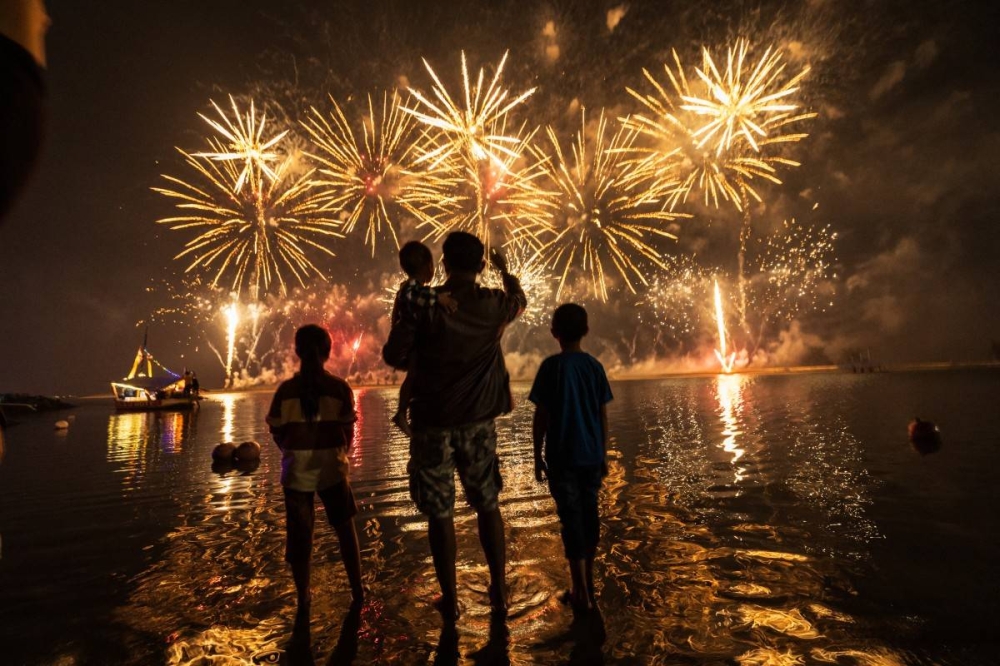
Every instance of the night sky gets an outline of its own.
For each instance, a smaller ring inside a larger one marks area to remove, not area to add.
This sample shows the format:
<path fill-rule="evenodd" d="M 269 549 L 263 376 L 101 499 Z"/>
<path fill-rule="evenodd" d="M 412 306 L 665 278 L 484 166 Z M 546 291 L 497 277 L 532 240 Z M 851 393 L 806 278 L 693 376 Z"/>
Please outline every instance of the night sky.
<path fill-rule="evenodd" d="M 454 82 L 463 48 L 475 67 L 490 65 L 511 49 L 505 82 L 510 89 L 540 88 L 525 106 L 523 118 L 569 131 L 579 122 L 573 102 L 622 114 L 636 110 L 624 88 L 641 84 L 643 66 L 657 71 L 674 47 L 684 54 L 743 35 L 787 48 L 793 63 L 811 64 L 803 102 L 820 115 L 793 153 L 803 167 L 783 174 L 784 185 L 764 187 L 766 205 L 754 209 L 755 231 L 763 232 L 792 217 L 816 226 L 830 224 L 838 232 L 835 305 L 776 331 L 769 349 L 775 362 L 838 362 L 854 350 L 867 349 L 881 362 L 987 359 L 1000 335 L 997 206 L 1000 78 L 994 46 L 998 13 L 995 3 L 807 0 L 803 2 L 492 2 L 358 1 L 284 3 L 224 0 L 83 3 L 48 0 L 49 125 L 40 167 L 0 235 L 0 391 L 76 394 L 105 391 L 108 381 L 125 373 L 151 314 L 166 304 L 164 284 L 179 284 L 183 264 L 171 260 L 189 237 L 154 223 L 171 212 L 170 203 L 149 188 L 162 184 L 160 173 L 184 173 L 175 145 L 198 150 L 206 126 L 196 115 L 230 94 L 273 100 L 292 121 L 329 93 L 344 101 L 401 83 L 429 89 L 421 57 Z M 201 331 L 181 331 L 152 319 L 149 346 L 168 366 L 196 368 L 209 386 L 221 384 L 222 372 Z M 739 217 L 730 212 L 699 208 L 681 227 L 676 251 L 729 256 Z M 335 248 L 342 259 L 328 266 L 331 282 L 375 291 L 393 268 L 393 253 L 367 263 L 355 238 Z M 629 306 L 602 307 L 594 335 L 627 340 L 638 325 Z M 373 329 L 370 353 L 381 343 Z M 598 346 L 613 356 L 615 343 Z"/>

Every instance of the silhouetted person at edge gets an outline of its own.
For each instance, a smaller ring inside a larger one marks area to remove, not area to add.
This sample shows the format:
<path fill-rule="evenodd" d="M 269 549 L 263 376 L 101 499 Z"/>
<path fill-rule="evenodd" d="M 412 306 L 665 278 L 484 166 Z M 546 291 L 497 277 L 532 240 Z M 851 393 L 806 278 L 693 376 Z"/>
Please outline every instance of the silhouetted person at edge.
<path fill-rule="evenodd" d="M 491 575 L 489 598 L 492 610 L 505 614 L 507 605 L 505 533 L 498 502 L 502 481 L 497 457 L 494 418 L 512 410 L 509 380 L 500 343 L 503 332 L 527 304 L 518 280 L 508 273 L 505 259 L 495 252 L 491 257 L 492 264 L 501 272 L 504 289 L 487 289 L 476 284 L 477 275 L 485 268 L 483 243 L 473 235 L 454 231 L 443 243 L 443 260 L 448 280 L 436 290 L 450 294 L 457 303 L 457 312 L 448 313 L 439 308 L 420 310 L 416 318 L 404 318 L 394 324 L 383 350 L 384 361 L 397 369 L 409 369 L 412 384 L 410 457 L 408 469 L 411 498 L 427 518 L 430 548 L 442 594 L 436 605 L 448 625 L 459 616 L 456 587 L 456 541 L 453 514 L 455 495 L 454 473 L 457 468 L 468 501 L 477 513 L 479 537 Z M 413 367 L 408 366 L 411 354 L 415 356 Z"/>
<path fill-rule="evenodd" d="M 44 77 L 45 55 L 44 38 L 49 19 L 42 0 L 0 0 L 0 224 L 4 221 L 17 195 L 21 192 L 34 165 L 40 148 L 44 115 Z"/>

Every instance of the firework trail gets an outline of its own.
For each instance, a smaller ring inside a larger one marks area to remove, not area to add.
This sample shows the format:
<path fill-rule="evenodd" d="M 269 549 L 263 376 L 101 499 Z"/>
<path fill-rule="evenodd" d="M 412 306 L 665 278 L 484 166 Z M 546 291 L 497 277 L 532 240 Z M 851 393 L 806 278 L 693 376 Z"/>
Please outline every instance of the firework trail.
<path fill-rule="evenodd" d="M 750 200 L 763 201 L 751 182 L 757 177 L 780 185 L 777 167 L 798 167 L 800 163 L 782 156 L 775 148 L 802 140 L 807 134 L 793 130 L 793 125 L 815 117 L 816 113 L 800 113 L 795 98 L 800 83 L 810 70 L 808 66 L 788 77 L 780 51 L 769 46 L 755 63 L 748 57 L 751 47 L 748 40 L 741 39 L 726 49 L 725 68 L 720 68 L 707 47 L 702 47 L 702 66 L 695 69 L 694 85 L 688 80 L 677 52 L 673 52 L 675 70 L 665 63 L 664 70 L 670 84 L 670 92 L 644 68 L 645 79 L 653 86 L 655 94 L 643 94 L 628 87 L 628 92 L 652 112 L 651 116 L 637 114 L 624 122 L 661 143 L 661 155 L 649 158 L 659 161 L 661 170 L 666 173 L 680 172 L 682 184 L 670 202 L 671 207 L 686 201 L 690 192 L 697 187 L 703 192 L 705 202 L 719 206 L 720 199 L 730 202 L 743 215 L 740 229 L 739 274 L 739 311 L 741 323 L 747 328 L 747 307 L 745 257 L 751 231 Z"/>
<path fill-rule="evenodd" d="M 622 127 L 609 137 L 607 120 L 601 112 L 593 139 L 589 144 L 585 109 L 581 114 L 581 127 L 572 145 L 571 159 L 567 159 L 553 128 L 546 129 L 555 156 L 549 163 L 550 176 L 560 193 L 561 207 L 553 237 L 537 250 L 539 261 L 559 274 L 559 286 L 555 298 L 559 300 L 571 270 L 576 268 L 588 276 L 594 296 L 604 301 L 608 300 L 610 272 L 614 271 L 633 294 L 636 284 L 648 284 L 642 264 L 646 261 L 662 269 L 668 268 L 654 243 L 659 239 L 676 239 L 675 235 L 663 229 L 663 223 L 687 216 L 667 211 L 655 195 L 662 189 L 651 186 L 656 175 L 646 168 L 648 161 L 629 159 L 636 132 Z"/>
<path fill-rule="evenodd" d="M 296 161 L 286 155 L 273 169 L 264 163 L 264 156 L 272 154 L 258 151 L 252 159 L 239 160 L 227 157 L 235 153 L 218 138 L 211 137 L 206 139 L 211 151 L 192 154 L 177 148 L 196 177 L 191 181 L 168 175 L 161 176 L 171 185 L 151 189 L 173 200 L 182 214 L 157 220 L 175 230 L 195 229 L 199 232 L 174 259 L 189 258 L 185 273 L 200 270 L 211 275 L 210 286 L 223 286 L 239 294 L 247 288 L 255 301 L 277 284 L 283 294 L 287 292 L 286 272 L 302 286 L 311 277 L 326 278 L 325 274 L 309 257 L 313 253 L 335 256 L 324 242 L 341 237 L 340 222 L 323 210 L 311 187 L 312 170 L 297 176 L 291 175 Z M 262 115 L 260 125 L 246 127 L 249 136 L 259 136 L 265 119 Z M 257 117 L 250 113 L 242 120 L 248 122 Z M 273 138 L 260 145 L 273 146 Z"/>
<path fill-rule="evenodd" d="M 340 105 L 331 97 L 331 111 L 325 115 L 313 107 L 307 120 L 302 123 L 315 144 L 315 152 L 308 154 L 320 165 L 313 181 L 317 190 L 316 199 L 323 210 L 339 212 L 344 222 L 343 232 L 349 235 L 360 221 L 365 229 L 365 244 L 370 245 L 373 258 L 379 241 L 390 242 L 395 249 L 399 248 L 398 225 L 403 218 L 416 219 L 418 227 L 429 226 L 432 230 L 440 226 L 436 219 L 446 198 L 447 180 L 430 164 L 418 165 L 417 145 L 422 144 L 414 117 L 403 112 L 399 95 L 384 93 L 380 109 L 368 98 L 368 115 L 361 123 L 361 133 L 356 133 Z"/>
<path fill-rule="evenodd" d="M 732 371 L 736 355 L 735 352 L 727 353 L 727 339 L 722 300 L 718 280 L 714 281 L 714 306 L 718 330 L 719 344 L 719 348 L 715 350 L 715 354 L 720 363 L 722 371 L 729 374 Z"/>

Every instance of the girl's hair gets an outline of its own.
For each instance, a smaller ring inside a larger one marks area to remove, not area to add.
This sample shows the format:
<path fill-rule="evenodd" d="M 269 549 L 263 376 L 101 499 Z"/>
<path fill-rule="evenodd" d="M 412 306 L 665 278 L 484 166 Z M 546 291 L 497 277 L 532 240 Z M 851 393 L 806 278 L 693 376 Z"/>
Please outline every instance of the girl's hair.
<path fill-rule="evenodd" d="M 314 420 L 319 415 L 319 380 L 324 372 L 323 367 L 331 352 L 331 340 L 328 331 L 324 328 L 313 323 L 302 327 L 297 330 L 295 336 L 295 352 L 300 360 L 300 375 L 302 387 L 300 401 L 303 413 L 308 421 Z"/>

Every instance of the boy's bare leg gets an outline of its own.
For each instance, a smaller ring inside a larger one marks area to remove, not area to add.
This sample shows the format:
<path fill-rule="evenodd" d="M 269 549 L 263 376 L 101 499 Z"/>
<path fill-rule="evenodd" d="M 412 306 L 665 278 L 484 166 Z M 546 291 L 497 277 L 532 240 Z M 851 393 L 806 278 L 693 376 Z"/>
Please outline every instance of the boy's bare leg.
<path fill-rule="evenodd" d="M 310 571 L 311 565 L 309 560 L 290 562 L 297 593 L 297 609 L 295 621 L 296 628 L 304 628 L 308 627 L 310 616 L 310 605 L 311 601 L 310 586 Z"/>
<path fill-rule="evenodd" d="M 571 600 L 575 608 L 590 610 L 591 606 L 590 596 L 587 584 L 586 567 L 586 560 L 582 559 L 577 560 L 572 559 L 568 560 L 571 577 Z"/>
<path fill-rule="evenodd" d="M 438 608 L 446 622 L 454 622 L 458 617 L 456 570 L 456 543 L 454 523 L 452 516 L 440 517 L 428 517 L 428 536 L 436 574 L 438 579 L 442 595 Z"/>
<path fill-rule="evenodd" d="M 586 559 L 585 570 L 585 577 L 589 598 L 592 605 L 596 605 L 596 594 L 594 586 L 594 557 L 592 556 Z"/>
<path fill-rule="evenodd" d="M 365 597 L 362 582 L 361 562 L 359 541 L 353 517 L 334 526 L 337 534 L 344 566 L 352 592 L 352 605 L 360 605 Z"/>
<path fill-rule="evenodd" d="M 502 516 L 498 507 L 490 511 L 482 511 L 477 514 L 479 537 L 488 565 L 491 579 L 490 590 L 490 603 L 493 610 L 499 612 L 506 612 L 507 606 L 505 528 Z"/>

